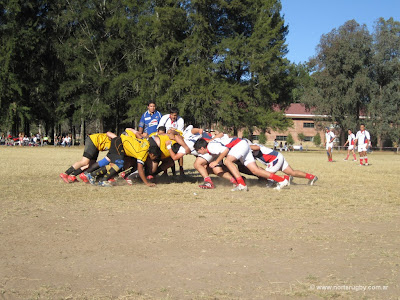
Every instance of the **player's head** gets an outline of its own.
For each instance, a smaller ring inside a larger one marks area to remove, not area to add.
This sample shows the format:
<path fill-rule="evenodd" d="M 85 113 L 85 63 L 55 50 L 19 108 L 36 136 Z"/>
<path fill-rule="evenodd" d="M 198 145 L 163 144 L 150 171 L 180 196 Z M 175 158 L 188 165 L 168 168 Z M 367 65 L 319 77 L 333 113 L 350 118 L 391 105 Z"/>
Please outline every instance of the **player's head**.
<path fill-rule="evenodd" d="M 166 127 L 164 126 L 160 126 L 159 128 L 158 126 L 157 133 L 160 134 L 166 133 Z"/>
<path fill-rule="evenodd" d="M 173 144 L 171 148 L 174 153 L 177 154 L 181 146 L 179 145 L 181 144 L 176 143 L 174 144 Z"/>
<path fill-rule="evenodd" d="M 161 158 L 162 153 L 159 147 L 155 145 L 151 145 L 149 148 L 148 153 L 149 151 L 149 156 L 151 160 L 160 160 Z"/>
<path fill-rule="evenodd" d="M 148 109 L 150 113 L 154 113 L 156 109 L 156 104 L 154 100 L 149 100 L 148 105 Z"/>
<path fill-rule="evenodd" d="M 170 118 L 172 122 L 175 122 L 177 120 L 179 112 L 179 109 L 176 107 L 172 107 L 170 110 Z"/>
<path fill-rule="evenodd" d="M 363 131 L 365 130 L 365 124 L 360 124 L 360 130 Z"/>
<path fill-rule="evenodd" d="M 197 140 L 194 145 L 194 148 L 198 153 L 202 154 L 206 154 L 207 152 L 207 148 L 208 142 L 203 138 L 201 138 Z"/>
<path fill-rule="evenodd" d="M 329 130 L 329 127 L 327 127 L 325 128 L 326 132 L 329 132 L 330 128 Z"/>
<path fill-rule="evenodd" d="M 349 135 L 353 132 L 352 131 L 351 129 L 348 129 L 348 133 Z"/>

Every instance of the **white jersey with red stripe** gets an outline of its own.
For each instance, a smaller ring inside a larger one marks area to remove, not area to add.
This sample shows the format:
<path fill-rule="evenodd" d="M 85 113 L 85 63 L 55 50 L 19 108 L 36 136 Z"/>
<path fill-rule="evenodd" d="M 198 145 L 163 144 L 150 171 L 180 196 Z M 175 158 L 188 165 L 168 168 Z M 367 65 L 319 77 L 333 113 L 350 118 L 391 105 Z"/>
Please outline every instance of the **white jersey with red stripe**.
<path fill-rule="evenodd" d="M 333 142 L 335 138 L 335 134 L 331 131 L 325 133 L 326 143 L 333 143 Z"/>
<path fill-rule="evenodd" d="M 228 155 L 233 156 L 242 163 L 246 166 L 250 163 L 255 161 L 251 150 L 247 142 L 239 138 L 235 137 L 231 138 L 225 136 L 216 140 L 209 142 L 207 149 L 208 153 L 214 156 L 218 156 L 227 149 L 229 149 Z"/>
<path fill-rule="evenodd" d="M 184 142 L 185 142 L 191 151 L 190 155 L 191 154 L 195 156 L 200 156 L 194 148 L 195 143 L 198 139 L 203 138 L 207 141 L 211 139 L 211 137 L 208 133 L 198 134 L 194 134 L 190 131 L 193 129 L 193 125 L 189 125 L 185 130 L 183 133 Z M 186 150 L 181 146 L 178 151 L 178 153 L 186 153 Z"/>
<path fill-rule="evenodd" d="M 258 161 L 266 165 L 271 162 L 273 162 L 277 158 L 280 153 L 270 148 L 266 147 L 262 145 L 256 145 L 260 147 L 260 151 L 253 151 L 253 155 L 257 160 Z"/>
<path fill-rule="evenodd" d="M 355 138 L 356 139 L 354 134 L 352 133 L 348 135 L 348 140 L 347 138 L 348 142 L 349 147 L 350 146 L 354 146 L 355 142 Z"/>
<path fill-rule="evenodd" d="M 270 148 L 266 147 L 262 145 L 256 145 L 260 147 L 260 151 L 253 151 L 253 155 L 255 159 L 265 165 L 268 172 L 275 173 L 278 171 L 282 171 L 284 170 L 289 166 L 287 162 L 282 154 Z"/>
<path fill-rule="evenodd" d="M 358 131 L 356 135 L 356 139 L 358 143 L 358 145 L 368 144 L 370 140 L 370 133 L 366 130 L 362 130 L 364 131 Z"/>

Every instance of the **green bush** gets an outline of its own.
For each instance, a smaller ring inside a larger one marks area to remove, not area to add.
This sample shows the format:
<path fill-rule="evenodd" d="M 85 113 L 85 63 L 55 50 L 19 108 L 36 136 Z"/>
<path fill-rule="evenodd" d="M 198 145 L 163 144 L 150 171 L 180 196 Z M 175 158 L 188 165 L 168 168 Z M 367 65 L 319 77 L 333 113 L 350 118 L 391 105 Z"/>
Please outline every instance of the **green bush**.
<path fill-rule="evenodd" d="M 264 145 L 266 144 L 267 140 L 267 139 L 264 132 L 261 132 L 258 137 L 258 140 L 259 144 Z"/>
<path fill-rule="evenodd" d="M 321 142 L 321 137 L 319 133 L 318 133 L 314 136 L 313 140 L 313 144 L 314 142 L 315 146 L 320 146 Z"/>
<path fill-rule="evenodd" d="M 286 141 L 288 145 L 293 145 L 294 144 L 294 140 L 291 134 L 289 133 L 287 137 Z"/>
<path fill-rule="evenodd" d="M 300 141 L 304 141 L 305 137 L 306 136 L 302 133 L 300 133 L 299 132 L 298 137 Z"/>

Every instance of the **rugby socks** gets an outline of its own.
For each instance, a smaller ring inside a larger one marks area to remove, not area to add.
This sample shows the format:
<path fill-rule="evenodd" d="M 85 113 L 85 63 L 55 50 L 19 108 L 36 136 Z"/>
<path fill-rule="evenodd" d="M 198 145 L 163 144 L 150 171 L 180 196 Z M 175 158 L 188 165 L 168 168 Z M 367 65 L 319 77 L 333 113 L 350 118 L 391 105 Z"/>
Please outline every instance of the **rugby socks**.
<path fill-rule="evenodd" d="M 212 183 L 212 181 L 210 177 L 205 177 L 204 180 L 205 182 L 209 182 Z"/>
<path fill-rule="evenodd" d="M 363 165 L 363 159 L 364 158 L 360 157 L 360 165 Z"/>
<path fill-rule="evenodd" d="M 75 169 L 71 166 L 70 168 L 65 171 L 65 174 L 69 175 L 75 171 Z"/>
<path fill-rule="evenodd" d="M 289 182 L 290 178 L 289 175 L 284 175 L 284 177 L 283 175 L 284 179 L 288 180 Z"/>
<path fill-rule="evenodd" d="M 89 167 L 89 168 L 85 170 L 85 173 L 91 173 L 100 167 L 98 162 L 97 162 L 93 164 Z"/>
<path fill-rule="evenodd" d="M 368 164 L 368 157 L 366 155 L 364 158 L 366 164 Z"/>
<path fill-rule="evenodd" d="M 349 156 L 348 154 L 347 157 L 346 156 L 345 160 L 348 160 Z"/>
<path fill-rule="evenodd" d="M 235 185 L 238 185 L 238 183 L 234 177 L 231 177 L 230 182 Z"/>
<path fill-rule="evenodd" d="M 284 178 L 271 173 L 271 174 L 269 178 L 269 179 L 273 180 L 277 182 L 282 182 L 286 179 Z"/>
<path fill-rule="evenodd" d="M 306 178 L 310 180 L 311 180 L 316 176 L 308 173 L 306 173 L 306 174 Z"/>
<path fill-rule="evenodd" d="M 79 168 L 75 170 L 71 173 L 73 174 L 71 175 L 76 176 L 83 172 L 83 170 Z"/>
<path fill-rule="evenodd" d="M 239 176 L 241 177 L 236 178 L 237 183 L 242 185 L 245 186 L 246 186 L 246 182 L 245 184 L 243 177 Z"/>
<path fill-rule="evenodd" d="M 354 159 L 356 162 L 357 159 L 355 154 L 353 154 Z"/>

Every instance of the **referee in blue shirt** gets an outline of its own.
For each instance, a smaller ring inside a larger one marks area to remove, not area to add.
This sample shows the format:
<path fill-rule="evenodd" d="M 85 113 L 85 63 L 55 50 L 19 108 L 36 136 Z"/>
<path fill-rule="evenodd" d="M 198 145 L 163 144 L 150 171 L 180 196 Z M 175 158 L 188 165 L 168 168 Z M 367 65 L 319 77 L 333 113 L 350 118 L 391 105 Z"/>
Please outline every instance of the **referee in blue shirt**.
<path fill-rule="evenodd" d="M 148 104 L 148 111 L 147 111 L 142 115 L 140 120 L 139 125 L 138 131 L 143 134 L 144 137 L 148 137 L 151 134 L 157 131 L 157 127 L 160 120 L 162 116 L 160 112 L 156 110 L 156 106 L 155 101 L 151 100 L 150 100 Z"/>

